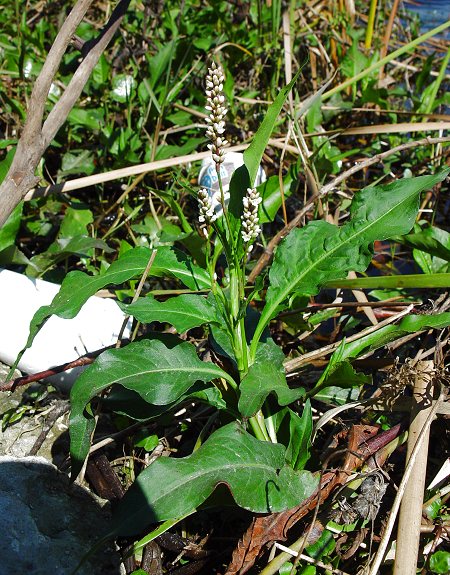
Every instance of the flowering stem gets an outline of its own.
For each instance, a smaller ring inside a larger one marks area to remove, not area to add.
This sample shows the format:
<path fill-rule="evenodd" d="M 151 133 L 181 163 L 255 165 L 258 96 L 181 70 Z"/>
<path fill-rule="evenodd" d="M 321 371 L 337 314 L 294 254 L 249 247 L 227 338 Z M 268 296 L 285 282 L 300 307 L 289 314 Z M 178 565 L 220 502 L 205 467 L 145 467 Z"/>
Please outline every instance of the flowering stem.
<path fill-rule="evenodd" d="M 222 181 L 220 173 L 220 164 L 216 163 L 216 170 L 218 181 L 220 193 L 220 202 L 222 206 L 224 217 L 225 222 L 228 233 L 227 235 L 230 241 L 228 243 L 232 251 L 233 245 L 231 227 L 228 214 L 228 210 L 226 205 Z M 233 253 L 229 254 L 233 257 Z M 226 250 L 226 246 L 225 247 Z"/>
<path fill-rule="evenodd" d="M 210 141 L 209 146 L 216 171 L 223 215 L 223 223 L 216 222 L 218 214 L 206 189 L 201 190 L 198 197 L 200 213 L 199 220 L 205 231 L 207 225 L 212 225 L 222 245 L 227 260 L 230 279 L 228 299 L 217 285 L 214 272 L 219 253 L 216 249 L 210 259 L 209 248 L 207 252 L 213 292 L 216 299 L 224 308 L 224 314 L 238 368 L 240 381 L 247 375 L 249 367 L 249 352 L 246 335 L 244 315 L 241 311 L 246 304 L 245 291 L 245 258 L 260 231 L 258 215 L 258 208 L 262 200 L 255 188 L 249 188 L 243 202 L 243 212 L 241 226 L 241 232 L 245 253 L 243 258 L 238 236 L 234 237 L 226 204 L 220 169 L 225 157 L 225 147 L 228 143 L 224 136 L 225 128 L 225 117 L 227 113 L 223 91 L 224 75 L 221 66 L 212 61 L 206 80 L 207 109 L 210 113 L 206 119 L 207 127 L 206 134 Z M 261 440 L 270 441 L 262 411 L 260 411 L 248 420 L 256 437 Z"/>
<path fill-rule="evenodd" d="M 246 358 L 247 354 L 246 349 L 244 353 L 243 338 L 246 332 L 242 333 L 242 325 L 239 316 L 241 302 L 239 284 L 239 268 L 236 268 L 232 263 L 229 267 L 230 275 L 230 308 L 232 317 L 233 329 L 233 343 L 238 369 L 241 377 L 245 375 L 248 369 Z M 245 348 L 247 347 L 246 341 L 245 343 Z"/>

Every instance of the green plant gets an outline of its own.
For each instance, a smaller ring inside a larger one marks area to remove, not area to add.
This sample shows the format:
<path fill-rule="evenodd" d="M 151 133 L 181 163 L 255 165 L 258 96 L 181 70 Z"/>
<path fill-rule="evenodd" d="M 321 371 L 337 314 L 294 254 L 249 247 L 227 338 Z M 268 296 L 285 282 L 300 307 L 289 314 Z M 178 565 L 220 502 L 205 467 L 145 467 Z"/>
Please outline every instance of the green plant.
<path fill-rule="evenodd" d="M 296 300 L 317 294 L 326 283 L 345 278 L 349 271 L 365 271 L 371 262 L 373 242 L 409 233 L 419 210 L 420 193 L 446 178 L 448 169 L 433 175 L 399 180 L 387 185 L 366 188 L 357 193 L 351 205 L 349 219 L 339 227 L 323 221 L 313 221 L 301 229 L 294 229 L 278 247 L 266 283 L 262 279 L 253 286 L 247 284 L 247 269 L 253 243 L 261 230 L 262 198 L 254 183 L 266 145 L 288 94 L 298 77 L 282 90 L 268 110 L 252 142 L 244 154 L 244 165 L 235 172 L 230 184 L 230 196 L 227 202 L 219 171 L 225 152 L 225 117 L 224 78 L 220 65 L 212 64 L 207 81 L 209 120 L 207 132 L 219 182 L 219 192 L 214 197 L 205 189 L 198 193 L 200 231 L 204 239 L 204 268 L 176 247 L 160 246 L 155 253 L 143 246 L 126 251 L 104 272 L 93 277 L 77 270 L 68 274 L 53 302 L 37 311 L 31 323 L 28 344 L 52 313 L 65 318 L 74 317 L 87 299 L 105 286 L 123 283 L 142 274 L 178 278 L 190 292 L 159 301 L 150 295 L 119 307 L 142 323 L 158 322 L 171 324 L 179 334 L 204 325 L 221 364 L 201 360 L 194 345 L 171 334 L 152 333 L 121 348 L 104 351 L 76 382 L 71 393 L 71 438 L 72 478 L 78 475 L 89 452 L 91 438 L 96 426 L 96 400 L 113 386 L 123 402 L 149 403 L 148 420 L 193 398 L 217 409 L 220 416 L 214 420 L 214 430 L 204 442 L 202 433 L 192 454 L 182 458 L 160 458 L 142 472 L 118 506 L 110 535 L 136 535 L 150 523 L 165 522 L 170 525 L 201 507 L 221 482 L 228 486 L 237 504 L 254 512 L 274 512 L 293 507 L 309 496 L 317 486 L 318 476 L 304 469 L 308 462 L 312 431 L 312 417 L 309 398 L 333 385 L 350 386 L 361 380 L 349 362 L 368 348 L 360 345 L 357 349 L 343 342 L 315 387 L 306 394 L 304 388 L 289 388 L 285 375 L 283 351 L 270 336 L 269 324 L 280 312 L 291 307 Z M 440 314 L 435 323 L 449 326 L 450 314 Z M 289 405 L 301 400 L 304 409 L 300 417 Z M 383 345 L 383 334 L 376 334 L 368 345 Z M 412 332 L 418 329 L 413 316 L 409 317 Z M 260 311 L 251 304 L 261 301 Z"/>

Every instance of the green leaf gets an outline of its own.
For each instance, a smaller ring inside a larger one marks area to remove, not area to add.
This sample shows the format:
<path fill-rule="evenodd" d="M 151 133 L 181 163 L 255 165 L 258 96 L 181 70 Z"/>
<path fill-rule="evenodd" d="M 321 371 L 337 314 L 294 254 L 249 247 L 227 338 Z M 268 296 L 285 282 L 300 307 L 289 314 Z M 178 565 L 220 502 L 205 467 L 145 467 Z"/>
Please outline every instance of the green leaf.
<path fill-rule="evenodd" d="M 430 558 L 429 566 L 432 573 L 443 574 L 448 574 L 450 571 L 450 553 L 446 551 L 438 551 L 433 554 Z"/>
<path fill-rule="evenodd" d="M 334 353 L 324 373 L 311 392 L 315 399 L 327 403 L 331 403 L 341 405 L 350 401 L 357 399 L 361 386 L 372 383 L 372 377 L 356 371 L 348 360 L 344 359 L 345 343 L 343 339 L 340 346 L 337 351 L 341 353 L 333 363 Z"/>
<path fill-rule="evenodd" d="M 340 353 L 336 361 L 333 361 L 336 351 L 333 355 L 324 373 L 316 385 L 313 390 L 314 394 L 322 391 L 329 387 L 336 387 L 344 389 L 362 386 L 371 383 L 372 379 L 371 376 L 356 372 L 350 362 L 344 359 L 345 341 L 343 340 L 338 350 Z"/>
<path fill-rule="evenodd" d="M 269 107 L 262 122 L 252 140 L 251 144 L 244 152 L 244 163 L 247 168 L 251 185 L 253 186 L 256 179 L 257 174 L 264 152 L 283 106 L 289 93 L 297 81 L 301 71 L 300 69 L 288 85 L 281 89 L 274 101 Z"/>
<path fill-rule="evenodd" d="M 104 123 L 104 111 L 99 108 L 95 109 L 91 109 L 73 108 L 70 113 L 68 117 L 68 122 L 76 126 L 78 125 L 85 127 L 94 132 L 98 132 Z"/>
<path fill-rule="evenodd" d="M 9 150 L 6 155 L 2 161 L 0 161 L 0 183 L 3 182 L 3 181 L 7 174 L 12 163 L 15 153 L 15 148 L 10 150 Z"/>
<path fill-rule="evenodd" d="M 282 565 L 278 571 L 279 575 L 295 575 L 297 574 L 297 570 L 291 562 L 287 562 Z"/>
<path fill-rule="evenodd" d="M 137 447 L 141 447 L 145 450 L 149 452 L 153 451 L 159 443 L 159 439 L 157 435 L 153 434 L 149 435 L 148 436 L 144 429 L 144 433 L 140 434 L 136 439 L 135 437 L 134 446 Z"/>
<path fill-rule="evenodd" d="M 276 394 L 279 405 L 287 405 L 297 400 L 305 394 L 304 388 L 290 389 L 287 384 L 283 363 L 285 357 L 281 349 L 270 338 L 268 341 L 259 344 L 257 349 L 255 361 L 249 368 L 248 372 L 241 382 L 240 387 L 240 397 L 238 406 L 241 414 L 246 417 L 253 416 L 261 407 L 267 396 L 272 392 Z"/>
<path fill-rule="evenodd" d="M 239 506 L 257 513 L 278 512 L 293 507 L 311 495 L 317 485 L 317 478 L 307 471 L 296 472 L 284 462 L 285 448 L 281 445 L 257 440 L 236 423 L 231 423 L 214 432 L 204 444 L 190 456 L 178 459 L 163 457 L 158 459 L 143 471 L 121 501 L 113 517 L 113 534 L 130 535 L 137 533 L 149 524 L 176 518 L 186 514 L 195 509 L 205 501 L 219 484 L 225 483 Z"/>
<path fill-rule="evenodd" d="M 164 72 L 168 70 L 176 49 L 176 44 L 175 40 L 171 40 L 166 44 L 160 47 L 158 52 L 153 56 L 148 58 L 148 63 L 150 71 L 150 76 L 151 86 L 154 90 L 157 86 L 158 81 Z"/>
<path fill-rule="evenodd" d="M 450 262 L 450 233 L 434 226 L 430 226 L 426 228 L 414 233 L 409 234 L 398 239 L 399 242 L 445 260 Z"/>
<path fill-rule="evenodd" d="M 22 215 L 23 206 L 23 202 L 20 202 L 14 209 L 6 221 L 0 229 L 0 252 L 11 246 L 15 243 L 16 236 L 20 226 Z"/>
<path fill-rule="evenodd" d="M 108 80 L 110 71 L 110 67 L 108 62 L 104 54 L 102 54 L 92 73 L 91 79 L 96 86 L 100 87 L 105 84 Z"/>
<path fill-rule="evenodd" d="M 77 235 L 85 235 L 89 224 L 93 223 L 94 219 L 91 209 L 86 209 L 83 204 L 77 203 L 78 204 L 73 204 L 67 208 L 59 231 L 58 236 L 62 238 L 68 238 Z"/>
<path fill-rule="evenodd" d="M 321 534 L 319 539 L 318 539 L 312 544 L 307 546 L 306 549 L 308 555 L 318 561 L 322 559 L 327 556 L 331 556 L 331 552 L 336 548 L 335 536 L 330 530 L 324 529 Z"/>
<path fill-rule="evenodd" d="M 441 513 L 442 508 L 443 504 L 441 497 L 437 497 L 436 499 L 432 499 L 431 503 L 425 506 L 424 507 L 424 512 L 429 520 L 434 520 L 438 518 Z"/>
<path fill-rule="evenodd" d="M 6 221 L 0 229 L 0 252 L 13 245 L 20 226 L 23 207 L 23 202 L 20 202 L 14 209 Z M 15 153 L 15 149 L 11 149 L 0 163 L 0 184 L 4 179 L 12 163 Z"/>
<path fill-rule="evenodd" d="M 25 347 L 20 353 L 15 363 L 17 364 L 26 349 L 30 347 L 38 331 L 49 317 L 53 315 L 67 319 L 71 319 L 76 316 L 86 301 L 98 291 L 109 285 L 121 284 L 144 273 L 152 252 L 148 248 L 138 247 L 126 252 L 107 269 L 103 274 L 96 276 L 91 276 L 79 271 L 70 272 L 64 280 L 58 293 L 54 298 L 50 305 L 39 308 L 31 320 L 29 336 Z M 208 273 L 194 264 L 191 259 L 182 252 L 174 248 L 164 246 L 159 248 L 149 274 L 157 277 L 167 275 L 177 277 L 190 289 L 202 289 L 210 287 L 210 279 Z"/>
<path fill-rule="evenodd" d="M 136 81 L 133 76 L 126 74 L 120 74 L 115 76 L 112 80 L 112 88 L 110 92 L 111 99 L 121 103 L 125 103 L 129 101 L 135 90 L 136 85 Z"/>
<path fill-rule="evenodd" d="M 63 178 L 75 174 L 82 174 L 91 175 L 95 170 L 95 158 L 93 153 L 89 150 L 85 150 L 74 153 L 66 152 L 62 158 L 61 168 L 58 171 L 58 178 Z"/>
<path fill-rule="evenodd" d="M 272 176 L 257 188 L 262 198 L 262 202 L 259 208 L 259 222 L 262 224 L 274 220 L 277 213 L 282 204 L 282 198 L 280 188 L 279 176 Z M 291 186 L 293 182 L 292 178 L 289 174 L 284 180 L 283 184 L 284 188 L 284 193 L 285 199 L 291 195 Z"/>
<path fill-rule="evenodd" d="M 265 327 L 278 311 L 287 307 L 291 295 L 315 295 L 326 282 L 346 277 L 348 271 L 365 271 L 371 260 L 374 241 L 405 234 L 412 228 L 419 206 L 420 193 L 446 178 L 450 170 L 445 170 L 435 175 L 400 180 L 388 185 L 365 189 L 356 195 L 351 206 L 351 220 L 340 228 L 324 221 L 315 221 L 300 229 L 294 229 L 278 247 L 269 275 L 270 282 L 265 305 L 253 340 L 251 357 L 254 357 L 257 343 Z"/>
<path fill-rule="evenodd" d="M 314 399 L 323 403 L 328 404 L 339 405 L 343 405 L 350 402 L 355 401 L 359 398 L 360 392 L 360 388 L 358 387 L 343 388 L 332 386 L 328 386 L 314 394 Z"/>
<path fill-rule="evenodd" d="M 218 388 L 213 385 L 196 382 L 193 386 L 188 389 L 186 393 L 181 396 L 173 403 L 166 405 L 152 405 L 143 401 L 140 395 L 136 392 L 125 388 L 120 385 L 115 385 L 107 397 L 101 399 L 101 403 L 111 410 L 118 414 L 124 415 L 138 421 L 150 421 L 175 408 L 181 403 L 190 400 L 195 400 L 212 406 L 220 410 L 226 410 L 227 406 Z"/>
<path fill-rule="evenodd" d="M 175 402 L 197 381 L 208 382 L 216 378 L 224 378 L 232 384 L 236 385 L 229 375 L 212 363 L 202 362 L 197 356 L 194 346 L 173 337 L 164 342 L 158 339 L 144 340 L 130 344 L 124 348 L 107 350 L 90 366 L 78 378 L 71 391 L 71 411 L 70 424 L 72 471 L 72 477 L 77 476 L 89 451 L 90 438 L 95 425 L 94 417 L 85 410 L 90 401 L 101 392 L 115 383 L 138 393 L 144 401 L 156 405 L 165 405 Z"/>
<path fill-rule="evenodd" d="M 446 273 L 450 273 L 450 262 L 434 256 L 431 256 L 429 253 L 421 251 L 422 250 L 412 249 L 413 257 L 418 266 L 420 267 L 424 274 Z"/>
<path fill-rule="evenodd" d="M 107 253 L 115 251 L 104 242 L 105 241 L 83 235 L 79 235 L 71 238 L 60 238 L 51 244 L 48 250 L 31 258 L 27 273 L 31 277 L 37 277 L 59 262 L 71 255 L 75 254 L 81 256 L 91 256 L 94 248 L 99 249 Z"/>
<path fill-rule="evenodd" d="M 388 325 L 376 331 L 353 342 L 346 343 L 344 348 L 343 355 L 344 358 L 355 358 L 364 353 L 378 349 L 390 342 L 412 333 L 426 329 L 441 329 L 450 326 L 450 312 L 446 312 L 434 315 L 411 315 L 404 317 L 398 325 Z"/>
<path fill-rule="evenodd" d="M 119 306 L 126 314 L 131 315 L 143 323 L 149 323 L 156 321 L 163 323 L 168 323 L 174 326 L 179 334 L 193 328 L 208 323 L 219 323 L 220 321 L 215 307 L 203 296 L 191 294 L 187 294 L 171 298 L 165 301 L 160 302 L 150 296 L 143 298 L 139 298 L 135 303 L 129 304 L 124 304 L 118 303 Z"/>
<path fill-rule="evenodd" d="M 286 460 L 294 470 L 298 470 L 303 469 L 310 457 L 311 438 L 313 429 L 312 411 L 309 398 L 305 403 L 302 415 L 300 418 L 293 410 L 287 409 L 290 417 L 289 423 L 290 435 L 289 444 L 286 453 Z"/>

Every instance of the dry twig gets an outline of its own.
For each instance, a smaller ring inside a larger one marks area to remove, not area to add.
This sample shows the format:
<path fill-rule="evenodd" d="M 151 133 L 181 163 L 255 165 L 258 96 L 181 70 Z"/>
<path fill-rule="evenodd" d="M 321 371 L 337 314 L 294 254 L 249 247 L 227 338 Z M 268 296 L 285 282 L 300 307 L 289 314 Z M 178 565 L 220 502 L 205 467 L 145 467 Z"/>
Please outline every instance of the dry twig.
<path fill-rule="evenodd" d="M 78 26 L 93 0 L 78 0 L 62 26 L 51 48 L 33 89 L 27 113 L 27 117 L 12 164 L 0 188 L 0 227 L 4 224 L 8 217 L 30 189 L 38 183 L 39 177 L 35 176 L 35 171 L 43 155 L 75 104 L 100 57 L 117 30 L 131 0 L 120 0 L 107 23 L 96 39 L 87 42 L 83 45 L 82 54 L 83 58 L 62 96 L 44 120 L 44 114 L 49 90 L 57 72 L 62 58 Z"/>

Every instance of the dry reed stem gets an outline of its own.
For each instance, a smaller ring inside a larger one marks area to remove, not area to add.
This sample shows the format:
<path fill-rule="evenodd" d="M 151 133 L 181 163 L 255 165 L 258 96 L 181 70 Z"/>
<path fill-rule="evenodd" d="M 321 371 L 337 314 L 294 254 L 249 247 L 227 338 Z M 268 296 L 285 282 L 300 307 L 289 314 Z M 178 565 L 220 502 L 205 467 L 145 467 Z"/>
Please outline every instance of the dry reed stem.
<path fill-rule="evenodd" d="M 394 570 L 394 575 L 409 575 L 416 572 L 420 540 L 420 530 L 422 515 L 422 507 L 426 476 L 428 450 L 429 432 L 429 426 L 419 450 L 410 478 L 406 486 L 400 510 Z M 432 408 L 433 402 L 433 391 L 432 382 L 434 366 L 434 361 L 419 361 L 415 367 L 417 371 L 414 388 L 414 401 L 411 416 L 411 420 L 407 445 L 407 462 L 410 457 L 419 434 L 423 427 Z"/>
<path fill-rule="evenodd" d="M 393 503 L 385 529 L 376 554 L 372 562 L 368 575 L 378 575 L 379 569 L 387 551 L 390 539 L 396 520 L 399 508 L 408 482 L 415 464 L 423 442 L 428 435 L 431 424 L 438 411 L 442 401 L 442 389 L 440 388 L 438 400 L 434 404 L 427 417 L 416 440 L 413 451 L 412 451 L 402 479 L 399 486 L 395 499 Z"/>
<path fill-rule="evenodd" d="M 206 151 L 137 165 L 74 179 L 58 184 L 37 188 L 28 192 L 24 198 L 26 201 L 58 192 L 68 192 L 144 173 L 149 173 L 161 169 L 182 165 L 201 160 L 210 156 L 210 152 Z M 450 122 L 424 122 L 411 124 L 405 123 L 393 125 L 384 124 L 368 127 L 357 127 L 337 133 L 335 131 L 302 135 L 306 137 L 322 136 L 332 134 L 339 136 L 384 133 L 424 131 L 434 131 L 450 129 Z M 382 159 L 398 151 L 415 147 L 421 145 L 449 142 L 450 138 L 426 138 L 416 142 L 409 142 L 378 155 L 373 158 L 369 158 L 370 163 L 363 166 L 373 164 L 376 157 Z M 283 149 L 298 156 L 298 147 L 287 145 L 284 139 L 269 139 L 269 146 Z M 244 151 L 250 144 L 242 144 L 228 148 L 226 152 L 237 152 Z M 356 172 L 363 168 L 356 167 Z"/>
<path fill-rule="evenodd" d="M 393 27 L 394 21 L 397 14 L 399 4 L 400 0 L 394 0 L 391 9 L 383 40 L 383 44 L 380 53 L 380 59 L 382 59 L 387 55 L 388 49 Z M 384 77 L 384 66 L 382 66 L 379 71 L 379 81 Z"/>

